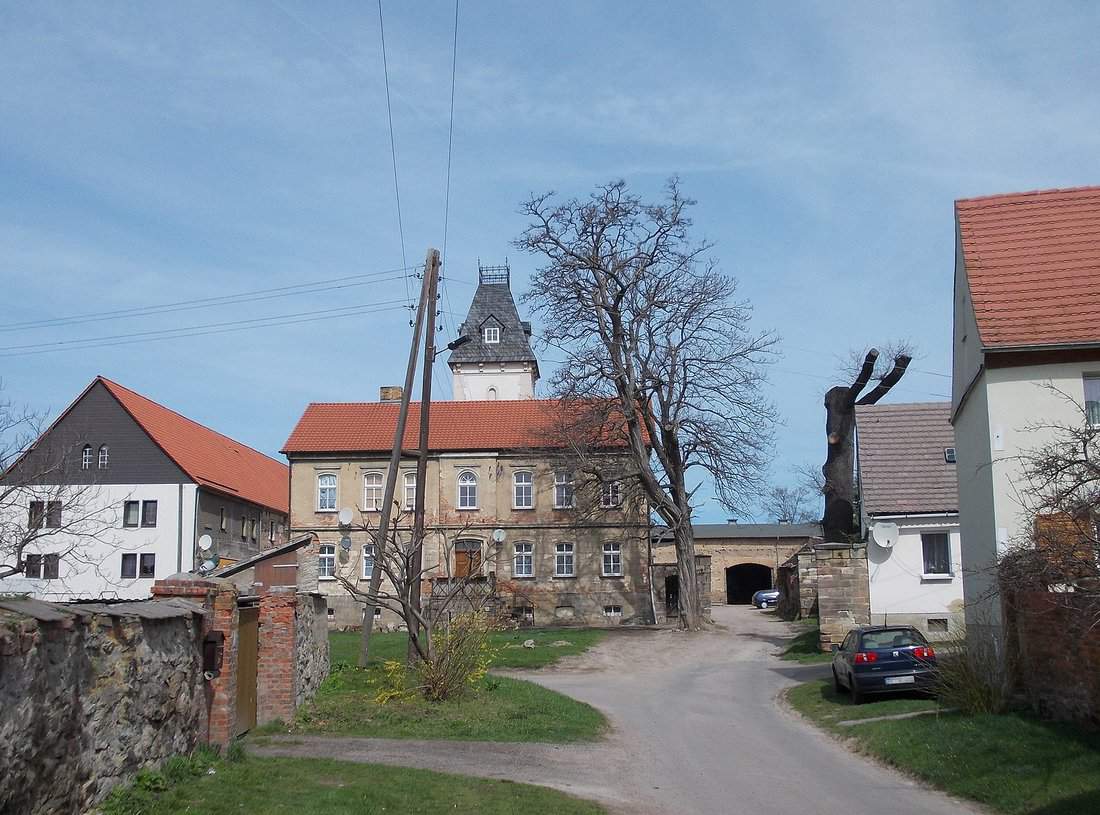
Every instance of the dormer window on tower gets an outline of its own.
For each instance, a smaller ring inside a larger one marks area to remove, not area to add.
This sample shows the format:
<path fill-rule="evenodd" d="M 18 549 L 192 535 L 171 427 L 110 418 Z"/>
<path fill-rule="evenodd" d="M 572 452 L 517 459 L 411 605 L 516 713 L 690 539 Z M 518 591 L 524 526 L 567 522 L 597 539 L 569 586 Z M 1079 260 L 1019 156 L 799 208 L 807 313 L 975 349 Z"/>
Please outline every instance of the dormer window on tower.
<path fill-rule="evenodd" d="M 497 326 L 485 326 L 483 331 L 484 341 L 487 344 L 498 344 L 500 341 L 500 328 Z"/>

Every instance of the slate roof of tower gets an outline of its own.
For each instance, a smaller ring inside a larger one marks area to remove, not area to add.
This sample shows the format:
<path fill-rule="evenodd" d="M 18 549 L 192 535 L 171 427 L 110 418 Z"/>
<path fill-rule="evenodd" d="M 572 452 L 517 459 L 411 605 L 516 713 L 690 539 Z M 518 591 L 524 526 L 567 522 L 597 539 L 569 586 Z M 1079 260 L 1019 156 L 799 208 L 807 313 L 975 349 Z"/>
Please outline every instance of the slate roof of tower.
<path fill-rule="evenodd" d="M 489 362 L 528 362 L 538 364 L 529 342 L 530 323 L 521 320 L 508 283 L 480 283 L 475 293 L 466 320 L 459 329 L 461 333 L 470 337 L 470 342 L 452 351 L 448 360 L 449 364 Z M 500 324 L 501 330 L 500 343 L 485 344 L 482 328 L 491 318 Z"/>

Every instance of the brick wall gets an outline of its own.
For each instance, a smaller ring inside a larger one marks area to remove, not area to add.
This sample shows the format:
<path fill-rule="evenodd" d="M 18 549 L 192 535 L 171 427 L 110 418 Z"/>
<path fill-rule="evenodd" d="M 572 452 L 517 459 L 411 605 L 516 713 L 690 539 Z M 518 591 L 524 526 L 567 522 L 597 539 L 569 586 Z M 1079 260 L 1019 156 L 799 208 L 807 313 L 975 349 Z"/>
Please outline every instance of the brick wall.
<path fill-rule="evenodd" d="M 817 597 L 820 625 L 820 643 L 823 651 L 829 651 L 833 644 L 839 644 L 852 628 L 870 623 L 868 571 L 865 546 L 836 543 L 824 543 L 813 546 L 816 569 Z"/>
<path fill-rule="evenodd" d="M 275 587 L 262 596 L 259 605 L 259 622 L 257 684 L 257 724 L 262 725 L 275 720 L 290 721 L 295 709 L 294 683 L 295 665 L 295 612 L 297 597 L 293 588 Z"/>

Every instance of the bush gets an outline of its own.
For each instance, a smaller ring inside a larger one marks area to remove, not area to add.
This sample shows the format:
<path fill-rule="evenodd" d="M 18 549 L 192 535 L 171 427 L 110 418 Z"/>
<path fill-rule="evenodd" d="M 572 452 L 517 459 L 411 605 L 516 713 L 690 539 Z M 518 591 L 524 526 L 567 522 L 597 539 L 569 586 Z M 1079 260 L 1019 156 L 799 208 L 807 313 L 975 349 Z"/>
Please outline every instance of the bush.
<path fill-rule="evenodd" d="M 937 646 L 938 657 L 934 683 L 934 690 L 942 706 L 953 708 L 970 715 L 1002 712 L 1006 705 L 1006 698 L 995 655 L 991 648 L 972 647 L 963 635 Z"/>

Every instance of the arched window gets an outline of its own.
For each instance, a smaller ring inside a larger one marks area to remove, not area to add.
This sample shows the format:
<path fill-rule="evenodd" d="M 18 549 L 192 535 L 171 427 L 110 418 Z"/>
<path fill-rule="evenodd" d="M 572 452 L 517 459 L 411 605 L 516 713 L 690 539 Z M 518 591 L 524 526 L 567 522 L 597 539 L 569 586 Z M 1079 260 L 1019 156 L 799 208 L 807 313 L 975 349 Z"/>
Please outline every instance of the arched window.
<path fill-rule="evenodd" d="M 335 577 L 336 552 L 336 548 L 334 544 L 321 544 L 319 548 L 318 573 L 319 578 L 326 579 L 331 579 Z"/>
<path fill-rule="evenodd" d="M 98 457 L 98 468 L 102 470 L 104 469 L 108 469 L 109 465 L 109 451 L 107 445 L 103 445 L 99 448 Z"/>
<path fill-rule="evenodd" d="M 335 511 L 337 502 L 337 478 L 335 474 L 329 473 L 325 473 L 318 476 L 317 481 L 317 507 L 318 511 Z"/>
<path fill-rule="evenodd" d="M 383 498 L 383 478 L 381 473 L 375 472 L 371 472 L 364 475 L 364 499 L 363 508 L 368 511 L 378 511 L 382 508 Z"/>
<path fill-rule="evenodd" d="M 497 390 L 494 386 L 487 389 L 487 400 L 498 400 L 498 395 Z"/>
<path fill-rule="evenodd" d="M 477 509 L 478 505 L 477 484 L 477 476 L 472 472 L 468 471 L 464 471 L 459 475 L 458 482 L 458 509 Z"/>
<path fill-rule="evenodd" d="M 513 509 L 530 509 L 534 508 L 533 490 L 533 476 L 531 472 L 523 471 L 518 471 L 513 475 L 514 489 Z"/>
<path fill-rule="evenodd" d="M 93 458 L 93 447 L 87 444 L 83 447 L 81 459 L 81 470 L 90 470 Z"/>
<path fill-rule="evenodd" d="M 416 500 L 416 487 L 417 489 L 416 472 L 404 474 L 404 501 L 406 509 L 413 510 Z"/>

